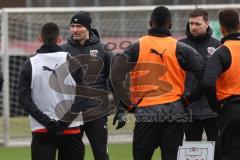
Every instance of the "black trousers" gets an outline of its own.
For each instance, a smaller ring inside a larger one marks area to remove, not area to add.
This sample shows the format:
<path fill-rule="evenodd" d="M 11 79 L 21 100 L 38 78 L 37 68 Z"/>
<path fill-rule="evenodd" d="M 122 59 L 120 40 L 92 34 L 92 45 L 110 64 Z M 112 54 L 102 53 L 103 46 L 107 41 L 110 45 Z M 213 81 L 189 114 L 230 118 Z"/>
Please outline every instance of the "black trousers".
<path fill-rule="evenodd" d="M 213 118 L 210 118 L 202 120 L 194 119 L 193 118 L 193 122 L 189 122 L 185 123 L 184 130 L 186 137 L 186 141 L 201 141 L 202 139 L 203 131 L 205 130 L 207 136 L 207 140 L 210 141 L 216 141 L 218 135 L 217 118 L 217 117 Z"/>
<path fill-rule="evenodd" d="M 107 123 L 107 117 L 103 117 L 86 123 L 84 123 L 84 125 L 80 127 L 82 132 L 81 133 L 85 132 L 87 136 L 91 146 L 95 160 L 109 160 L 108 150 L 107 145 L 108 134 Z"/>
<path fill-rule="evenodd" d="M 218 143 L 217 148 L 218 149 L 220 154 L 218 155 L 219 159 L 220 160 L 240 160 L 240 102 L 232 102 L 234 103 L 225 104 L 224 107 L 219 113 L 218 123 L 220 131 Z"/>
<path fill-rule="evenodd" d="M 182 145 L 183 137 L 183 124 L 179 122 L 162 122 L 158 123 L 146 122 L 136 122 L 135 124 L 133 140 L 133 154 L 134 160 L 151 160 L 152 157 L 155 149 L 159 147 L 160 147 L 161 151 L 162 160 L 176 160 L 177 158 L 178 146 Z"/>
<path fill-rule="evenodd" d="M 84 154 L 84 146 L 81 140 L 81 135 L 79 134 L 70 134 L 55 136 L 51 135 L 48 133 L 32 133 L 31 154 L 32 160 L 55 160 L 57 151 L 58 151 L 58 160 L 83 160 Z"/>

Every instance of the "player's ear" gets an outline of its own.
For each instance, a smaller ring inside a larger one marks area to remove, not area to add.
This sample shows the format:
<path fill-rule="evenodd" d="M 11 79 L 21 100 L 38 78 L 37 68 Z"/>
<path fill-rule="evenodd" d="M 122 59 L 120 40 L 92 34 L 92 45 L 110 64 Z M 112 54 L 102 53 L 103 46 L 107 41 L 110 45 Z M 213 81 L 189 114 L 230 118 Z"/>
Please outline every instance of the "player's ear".
<path fill-rule="evenodd" d="M 57 43 L 58 45 L 61 44 L 63 38 L 61 38 L 63 37 L 59 35 L 57 39 Z"/>
<path fill-rule="evenodd" d="M 169 31 L 172 27 L 172 23 L 170 21 L 169 27 Z"/>
<path fill-rule="evenodd" d="M 209 21 L 206 21 L 206 24 L 208 28 L 209 26 Z"/>
<path fill-rule="evenodd" d="M 227 31 L 225 27 L 221 26 L 220 25 L 220 29 L 223 36 L 226 36 L 227 35 Z"/>
<path fill-rule="evenodd" d="M 149 20 L 149 26 L 152 27 L 152 20 Z"/>
<path fill-rule="evenodd" d="M 41 37 L 40 34 L 38 37 L 38 41 L 41 43 L 43 43 L 42 35 Z"/>

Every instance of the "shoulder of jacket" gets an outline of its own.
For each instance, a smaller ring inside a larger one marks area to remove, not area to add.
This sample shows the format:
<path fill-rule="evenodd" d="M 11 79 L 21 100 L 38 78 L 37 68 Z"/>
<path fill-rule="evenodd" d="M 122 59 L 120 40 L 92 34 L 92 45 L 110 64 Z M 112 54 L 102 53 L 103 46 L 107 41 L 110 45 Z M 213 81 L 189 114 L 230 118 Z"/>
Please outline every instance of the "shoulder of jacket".
<path fill-rule="evenodd" d="M 216 44 L 219 46 L 221 45 L 221 41 L 213 37 L 213 40 L 215 43 Z"/>
<path fill-rule="evenodd" d="M 189 41 L 191 40 L 186 36 L 183 38 L 179 39 L 180 42 Z"/>
<path fill-rule="evenodd" d="M 63 50 L 77 47 L 75 45 L 67 41 L 67 42 L 59 46 L 63 49 Z"/>

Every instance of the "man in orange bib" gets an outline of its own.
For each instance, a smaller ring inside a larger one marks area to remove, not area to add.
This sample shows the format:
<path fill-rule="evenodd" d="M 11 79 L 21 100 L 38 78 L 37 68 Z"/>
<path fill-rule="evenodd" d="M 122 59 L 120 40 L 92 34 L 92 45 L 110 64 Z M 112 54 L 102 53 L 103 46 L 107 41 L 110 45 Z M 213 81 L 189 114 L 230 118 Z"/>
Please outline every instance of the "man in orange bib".
<path fill-rule="evenodd" d="M 184 86 L 186 71 L 192 72 L 199 81 L 202 77 L 204 64 L 202 58 L 194 49 L 187 45 L 178 41 L 172 37 L 169 30 L 171 27 L 171 14 L 167 7 L 161 6 L 154 9 L 151 15 L 150 24 L 150 29 L 147 35 L 143 36 L 135 42 L 122 54 L 118 56 L 112 65 L 111 75 L 112 85 L 115 91 L 118 95 L 121 101 L 118 111 L 115 116 L 114 120 L 120 122 L 122 121 L 122 115 L 127 105 L 130 105 L 131 112 L 136 107 L 135 113 L 136 119 L 133 141 L 133 154 L 134 160 L 150 160 L 155 149 L 160 147 L 161 151 L 162 160 L 176 160 L 178 148 L 182 143 L 183 139 L 183 117 L 184 111 L 183 100 L 182 96 L 184 91 Z M 130 86 L 131 103 L 122 85 L 122 82 L 125 77 L 125 74 L 131 70 L 130 77 L 131 81 Z M 198 94 L 190 94 L 185 100 L 192 101 L 198 98 Z"/>
<path fill-rule="evenodd" d="M 216 50 L 210 58 L 206 66 L 206 70 L 204 74 L 203 83 L 209 103 L 213 106 L 213 109 L 219 111 L 219 116 L 218 123 L 220 131 L 218 145 L 217 145 L 223 157 L 228 160 L 240 160 L 240 94 L 240 53 L 239 55 L 240 47 L 239 18 L 239 14 L 236 10 L 232 9 L 227 9 L 219 12 L 219 22 L 221 27 L 221 31 L 224 37 L 221 41 L 222 45 Z"/>

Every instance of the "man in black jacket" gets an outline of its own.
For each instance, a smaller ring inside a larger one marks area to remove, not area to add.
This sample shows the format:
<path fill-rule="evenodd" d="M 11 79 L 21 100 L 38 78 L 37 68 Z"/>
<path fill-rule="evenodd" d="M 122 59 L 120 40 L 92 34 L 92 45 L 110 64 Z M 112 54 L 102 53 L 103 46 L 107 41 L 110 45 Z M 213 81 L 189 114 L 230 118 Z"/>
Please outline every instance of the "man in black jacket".
<path fill-rule="evenodd" d="M 219 146 L 220 152 L 224 158 L 222 159 L 232 160 L 236 160 L 240 159 L 240 130 L 239 132 L 240 124 L 240 80 L 239 76 L 240 70 L 240 58 L 239 53 L 240 47 L 239 18 L 239 14 L 237 10 L 231 9 L 227 9 L 219 12 L 219 22 L 221 27 L 221 31 L 224 37 L 221 41 L 223 45 L 217 49 L 210 58 L 207 63 L 205 72 L 202 84 L 203 83 L 208 101 L 214 110 L 218 111 L 219 115 L 218 121 L 220 133 Z"/>
<path fill-rule="evenodd" d="M 182 102 L 193 101 L 199 96 L 196 94 L 189 94 L 186 98 L 182 98 L 184 90 L 185 75 L 185 71 L 192 72 L 199 81 L 203 74 L 204 63 L 200 55 L 191 47 L 181 42 L 179 42 L 171 36 L 170 29 L 172 24 L 171 14 L 167 7 L 161 6 L 155 8 L 151 14 L 150 27 L 148 34 L 142 37 L 132 44 L 123 54 L 118 56 L 112 65 L 111 75 L 112 85 L 115 91 L 121 100 L 121 107 L 115 116 L 117 121 L 122 119 L 120 115 L 126 110 L 133 112 L 135 107 L 135 113 L 136 119 L 133 140 L 133 160 L 150 160 L 156 148 L 160 147 L 161 151 L 162 160 L 176 160 L 177 158 L 178 147 L 182 144 L 183 138 L 183 127 L 182 122 L 186 119 L 183 119 L 184 107 Z M 124 88 L 122 82 L 129 71 L 131 71 L 131 101 Z"/>
<path fill-rule="evenodd" d="M 206 62 L 216 48 L 220 46 L 220 42 L 211 36 L 213 32 L 209 25 L 208 14 L 206 10 L 198 8 L 189 13 L 189 18 L 186 29 L 186 33 L 187 37 L 181 40 L 180 41 L 189 45 L 198 51 L 202 56 L 204 61 Z M 218 130 L 216 126 L 217 114 L 216 112 L 212 110 L 204 94 L 199 100 L 193 103 L 188 106 L 187 110 L 192 113 L 193 118 L 193 122 L 187 122 L 185 126 L 185 133 L 187 141 L 201 141 L 203 132 L 205 130 L 207 137 L 207 141 L 216 141 Z M 197 81 L 193 74 L 187 73 L 185 85 L 185 90 L 186 94 L 192 91 L 196 87 Z"/>
<path fill-rule="evenodd" d="M 97 105 L 103 102 L 99 101 L 104 99 L 96 99 L 95 93 L 99 92 L 99 94 L 107 95 L 108 85 L 108 77 L 110 68 L 110 64 L 111 54 L 104 50 L 104 46 L 101 42 L 97 31 L 91 27 L 92 20 L 89 13 L 81 11 L 72 17 L 70 23 L 70 28 L 71 36 L 66 43 L 61 46 L 63 50 L 68 52 L 79 60 L 82 65 L 82 71 L 85 73 L 83 79 L 82 84 L 77 84 L 83 88 L 78 90 L 81 92 L 85 92 L 81 95 L 84 96 L 86 100 L 84 104 L 80 103 L 79 102 L 79 106 L 86 105 L 93 108 L 99 106 Z M 107 116 L 110 111 L 101 115 L 90 120 L 84 121 L 84 123 L 81 127 L 82 134 L 85 132 L 91 145 L 93 152 L 95 160 L 109 160 L 107 145 L 108 130 L 107 129 Z M 96 108 L 96 111 L 101 111 L 101 108 L 98 109 Z"/>

